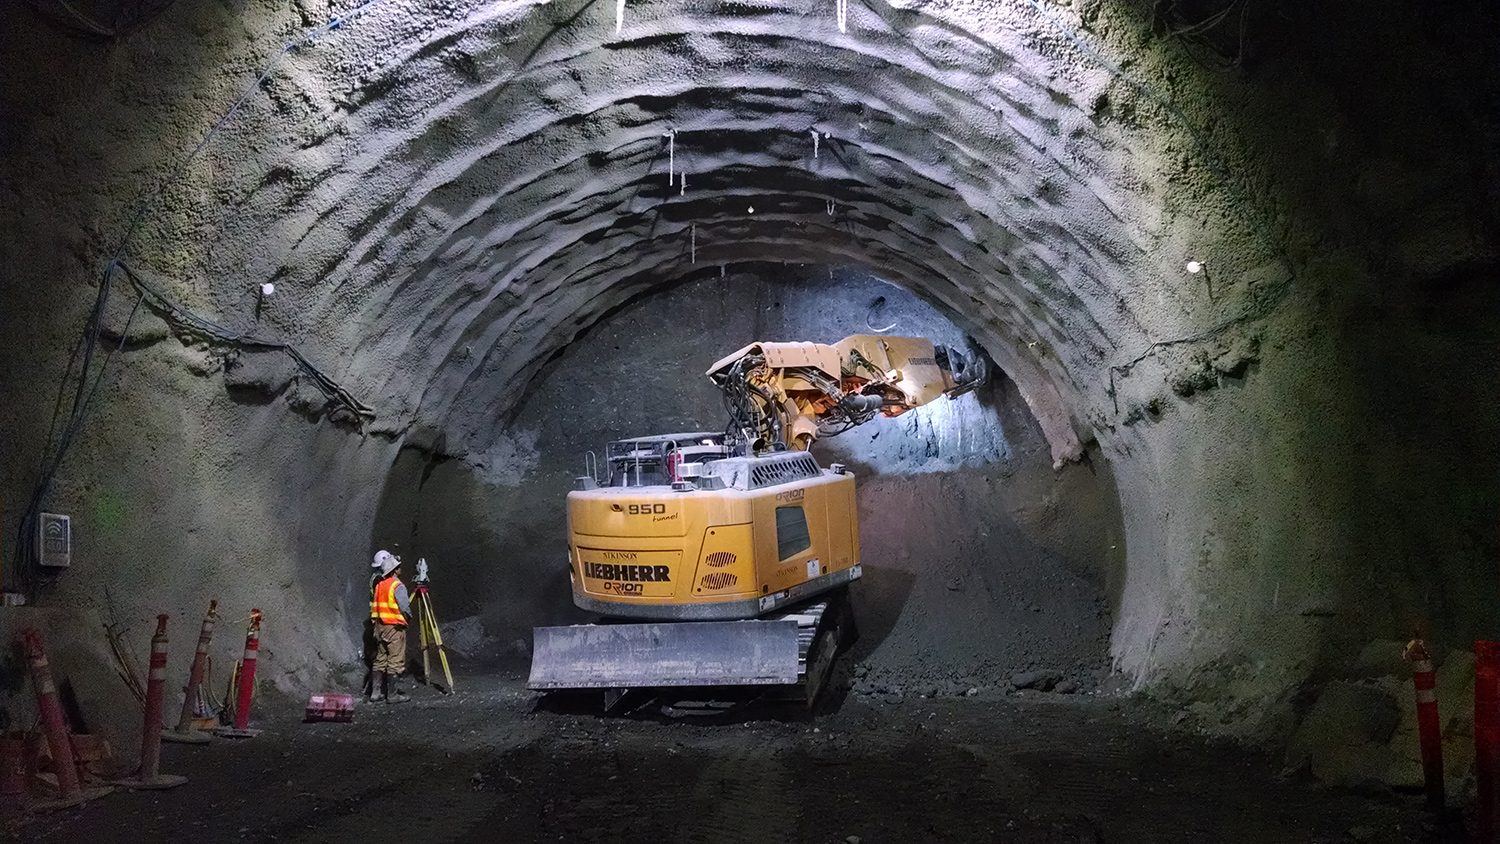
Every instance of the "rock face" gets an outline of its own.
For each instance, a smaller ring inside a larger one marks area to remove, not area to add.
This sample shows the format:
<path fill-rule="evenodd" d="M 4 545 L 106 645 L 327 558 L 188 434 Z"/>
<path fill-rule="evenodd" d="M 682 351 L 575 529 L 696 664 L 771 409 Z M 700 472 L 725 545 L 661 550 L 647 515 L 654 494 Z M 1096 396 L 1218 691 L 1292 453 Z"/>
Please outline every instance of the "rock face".
<path fill-rule="evenodd" d="M 1493 628 L 1497 437 L 1496 146 L 1493 9 L 1250 4 L 1238 39 L 1140 4 L 947 1 L 851 4 L 844 31 L 826 2 L 733 3 L 711 11 L 664 0 L 629 3 L 617 28 L 612 3 L 305 3 L 182 4 L 107 41 L 76 38 L 26 4 L 0 4 L 8 71 L 0 81 L 6 336 L 0 342 L 3 497 L 42 508 L 74 515 L 75 566 L 45 579 L 17 561 L 21 506 L 6 507 L 0 545 L 7 577 L 44 603 L 106 609 L 142 624 L 159 610 L 196 619 L 208 598 L 267 610 L 266 676 L 290 691 L 356 659 L 369 555 L 384 542 L 433 542 L 439 528 L 412 515 L 433 480 L 513 489 L 551 461 L 516 424 L 555 360 L 640 298 L 691 281 L 859 269 L 914 292 L 989 352 L 1046 443 L 1046 461 L 1105 477 L 1117 495 L 1036 495 L 1029 517 L 1039 525 L 1118 520 L 1118 530 L 1081 565 L 1100 584 L 1111 668 L 1132 685 L 1187 693 L 1253 729 L 1286 715 L 1291 689 L 1354 656 L 1363 643 L 1422 631 L 1456 648 Z M 561 613 L 562 568 L 467 559 L 448 568 L 453 593 L 505 592 L 505 600 L 473 609 L 498 636 Z M 628 359 L 611 389 L 574 397 L 576 426 L 633 408 L 668 422 Z M 556 537 L 488 506 L 465 514 L 531 550 Z M 903 473 L 935 455 L 880 445 L 894 499 L 920 492 Z M 976 600 L 968 567 L 923 583 L 958 602 Z M 73 390 L 83 326 L 97 327 L 88 390 Z M 948 452 L 979 418 L 965 416 L 926 429 Z M 726 334 L 758 334 L 757 311 L 724 312 Z M 1019 612 L 1048 617 L 1046 601 L 1017 598 Z M 995 486 L 946 488 L 998 500 Z M 870 331 L 885 312 L 859 302 Z M 829 284 L 828 310 L 849 306 Z"/>
<path fill-rule="evenodd" d="M 1415 696 L 1409 666 L 1393 666 L 1371 658 L 1377 654 L 1400 653 L 1402 643 L 1378 641 L 1368 646 L 1348 676 L 1356 679 L 1330 681 L 1321 688 L 1315 702 L 1294 734 L 1286 752 L 1291 768 L 1306 766 L 1318 780 L 1335 785 L 1380 785 L 1419 791 L 1424 786 Z M 1446 786 L 1451 791 L 1463 795 L 1473 791 L 1475 662 L 1473 652 L 1453 651 L 1438 668 L 1436 688 L 1440 718 Z"/>

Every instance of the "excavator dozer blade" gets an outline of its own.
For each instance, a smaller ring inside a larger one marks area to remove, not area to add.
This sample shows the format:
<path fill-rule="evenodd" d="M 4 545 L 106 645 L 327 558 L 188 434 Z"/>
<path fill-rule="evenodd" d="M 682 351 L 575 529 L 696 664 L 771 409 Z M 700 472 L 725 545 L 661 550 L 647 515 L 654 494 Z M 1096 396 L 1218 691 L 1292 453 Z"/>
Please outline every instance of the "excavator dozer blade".
<path fill-rule="evenodd" d="M 601 688 L 606 689 L 688 686 L 795 684 L 798 680 L 799 667 L 798 624 L 791 620 L 763 621 L 728 621 L 585 625 L 534 628 L 534 648 L 528 688 L 539 690 Z"/>

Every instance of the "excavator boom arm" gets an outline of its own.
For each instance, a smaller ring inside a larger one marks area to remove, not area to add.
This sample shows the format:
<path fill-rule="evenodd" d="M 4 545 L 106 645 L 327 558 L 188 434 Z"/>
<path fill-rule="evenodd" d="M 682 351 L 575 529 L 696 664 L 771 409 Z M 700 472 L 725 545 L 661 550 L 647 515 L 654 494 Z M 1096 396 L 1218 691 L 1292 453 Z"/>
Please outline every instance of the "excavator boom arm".
<path fill-rule="evenodd" d="M 895 416 L 945 396 L 954 398 L 979 386 L 987 376 L 987 368 L 978 352 L 960 352 L 922 338 L 854 334 L 832 345 L 804 342 L 755 342 L 716 362 L 707 373 L 723 393 L 731 432 L 746 440 L 755 453 L 784 449 L 805 450 L 820 436 L 832 435 L 873 419 L 876 415 Z"/>

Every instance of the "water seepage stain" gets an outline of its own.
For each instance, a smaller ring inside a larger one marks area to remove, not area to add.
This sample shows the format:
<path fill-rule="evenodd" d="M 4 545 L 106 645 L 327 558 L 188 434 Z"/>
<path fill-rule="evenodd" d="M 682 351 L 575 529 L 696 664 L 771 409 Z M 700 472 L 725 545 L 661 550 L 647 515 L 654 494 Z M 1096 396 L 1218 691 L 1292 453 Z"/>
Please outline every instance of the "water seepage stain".
<path fill-rule="evenodd" d="M 120 495 L 111 491 L 101 491 L 93 501 L 94 520 L 96 527 L 101 530 L 114 531 L 118 529 L 125 519 L 125 503 Z"/>

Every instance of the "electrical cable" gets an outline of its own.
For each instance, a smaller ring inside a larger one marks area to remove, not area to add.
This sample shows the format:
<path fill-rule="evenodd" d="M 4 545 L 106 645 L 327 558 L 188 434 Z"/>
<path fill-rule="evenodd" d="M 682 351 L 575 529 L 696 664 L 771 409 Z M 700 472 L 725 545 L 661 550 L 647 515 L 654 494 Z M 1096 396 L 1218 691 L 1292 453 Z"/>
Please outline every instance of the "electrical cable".
<path fill-rule="evenodd" d="M 1224 9 L 1195 24 L 1186 25 L 1179 28 L 1169 27 L 1173 35 L 1180 36 L 1195 36 L 1204 34 L 1219 26 L 1243 0 L 1232 0 Z"/>
<path fill-rule="evenodd" d="M 112 38 L 119 34 L 117 30 L 105 28 L 90 17 L 76 10 L 68 0 L 54 0 L 56 7 L 64 10 L 84 34 L 106 38 Z"/>
<path fill-rule="evenodd" d="M 106 26 L 93 16 L 80 11 L 72 0 L 31 0 L 28 4 L 41 16 L 77 37 L 90 41 L 116 41 L 148 24 L 173 4 L 176 0 L 135 0 L 131 2 L 119 1 L 114 4 L 111 26 Z M 96 2 L 88 4 L 97 8 L 103 4 Z"/>
<path fill-rule="evenodd" d="M 111 352 L 89 386 L 95 350 L 102 332 L 104 315 L 116 270 L 124 268 L 143 298 L 150 295 L 171 314 L 226 342 L 284 351 L 328 394 L 335 397 L 360 419 L 372 417 L 374 411 L 360 403 L 288 345 L 246 338 L 182 309 L 152 289 L 122 265 L 127 247 L 142 221 L 156 207 L 167 187 L 177 182 L 188 167 L 272 74 L 288 54 L 319 36 L 340 28 L 344 23 L 387 0 L 369 0 L 323 24 L 308 28 L 285 44 L 260 73 L 190 151 L 137 206 L 116 249 L 103 271 L 94 305 L 83 331 L 83 355 L 72 405 L 50 462 L 44 459 L 44 467 L 17 528 L 16 579 L 29 599 L 34 596 L 38 581 L 39 559 L 35 533 L 42 503 L 85 418 L 90 403 L 102 383 Z M 128 330 L 123 333 L 117 351 L 124 347 Z"/>
<path fill-rule="evenodd" d="M 872 324 L 877 311 L 881 310 L 886 303 L 886 299 L 883 295 L 876 298 L 867 311 L 866 318 L 866 326 L 872 331 L 878 333 L 883 333 L 892 329 L 898 324 L 899 320 L 894 320 L 888 325 L 884 327 L 877 327 Z"/>
<path fill-rule="evenodd" d="M 1247 214 L 1243 217 L 1263 245 L 1278 258 L 1286 273 L 1285 277 L 1271 286 L 1242 312 L 1201 331 L 1168 340 L 1151 342 L 1144 351 L 1126 363 L 1110 366 L 1108 393 L 1114 403 L 1115 413 L 1119 413 L 1115 382 L 1116 373 L 1126 376 L 1142 361 L 1164 348 L 1205 340 L 1224 333 L 1234 326 L 1268 316 L 1288 294 L 1296 278 L 1290 262 L 1261 215 Z M 1080 51 L 1121 80 L 1156 102 L 1177 121 L 1196 146 L 1198 155 L 1209 171 L 1232 196 L 1238 207 L 1253 207 L 1248 194 L 1209 145 L 1206 138 L 1175 103 L 1146 83 L 1132 77 L 1044 7 L 1039 0 L 1026 0 L 1040 16 L 1060 32 Z"/>
<path fill-rule="evenodd" d="M 103 380 L 114 352 L 123 350 L 130 327 L 139 308 L 140 302 L 133 308 L 117 347 L 108 351 L 90 388 L 87 377 L 100 333 L 104 309 L 108 302 L 110 287 L 107 274 L 102 283 L 90 321 L 91 329 L 85 339 L 84 358 L 74 398 L 73 410 L 61 434 L 51 462 L 46 465 L 23 514 L 17 546 L 17 556 L 22 562 L 39 560 L 35 546 L 34 526 L 39 518 L 42 502 L 53 478 L 79 430 L 94 396 Z M 18 565 L 18 578 L 29 597 L 36 584 L 37 574 L 30 565 Z"/>
<path fill-rule="evenodd" d="M 143 301 L 150 300 L 156 311 L 169 320 L 189 325 L 219 342 L 241 348 L 281 351 L 288 355 L 331 401 L 336 402 L 358 420 L 374 419 L 375 411 L 351 395 L 348 391 L 306 359 L 295 347 L 285 343 L 248 336 L 201 317 L 180 306 L 152 287 L 126 264 L 120 262 L 119 266 L 137 289 Z"/>
<path fill-rule="evenodd" d="M 1246 27 L 1249 5 L 1242 0 L 1233 0 L 1224 10 L 1197 24 L 1176 28 L 1171 23 L 1167 23 L 1167 31 L 1190 47 L 1184 52 L 1202 67 L 1220 70 L 1242 66 L 1245 54 Z M 1212 31 L 1220 27 L 1237 6 L 1240 10 L 1238 32 L 1236 38 L 1236 51 L 1232 57 L 1209 37 Z M 1195 46 L 1206 50 L 1217 59 L 1212 66 L 1200 57 L 1200 50 L 1190 49 Z"/>

